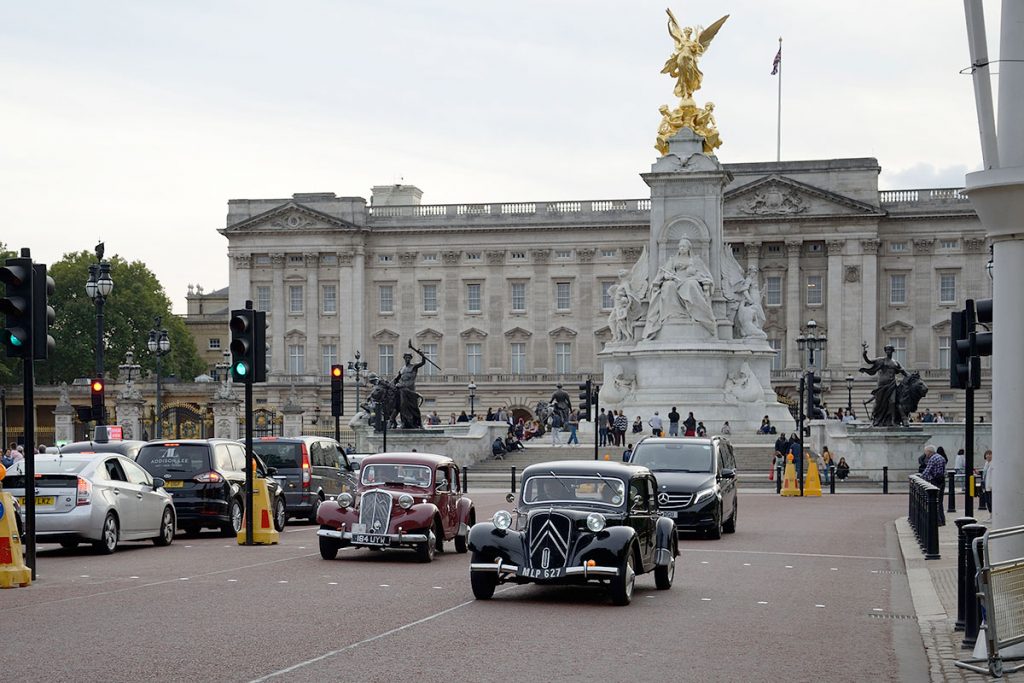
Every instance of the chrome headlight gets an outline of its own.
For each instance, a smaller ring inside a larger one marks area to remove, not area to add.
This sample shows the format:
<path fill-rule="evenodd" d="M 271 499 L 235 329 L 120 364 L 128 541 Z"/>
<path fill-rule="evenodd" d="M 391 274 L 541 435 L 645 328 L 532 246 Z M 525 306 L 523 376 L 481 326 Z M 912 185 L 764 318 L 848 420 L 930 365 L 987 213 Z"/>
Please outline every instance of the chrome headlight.
<path fill-rule="evenodd" d="M 398 500 L 398 505 L 404 509 L 408 509 L 412 506 L 414 502 L 414 498 L 409 494 L 405 493 L 400 496 Z"/>
<path fill-rule="evenodd" d="M 505 510 L 499 510 L 492 516 L 492 522 L 496 528 L 503 530 L 508 529 L 511 525 L 512 521 L 512 517 L 511 513 Z"/>
<path fill-rule="evenodd" d="M 343 508 L 351 507 L 353 503 L 353 496 L 349 493 L 345 492 L 338 495 L 336 501 L 339 506 Z"/>
<path fill-rule="evenodd" d="M 695 505 L 717 494 L 718 492 L 718 487 L 717 485 L 698 491 L 694 496 L 692 504 Z"/>
<path fill-rule="evenodd" d="M 604 515 L 600 513 L 595 512 L 589 514 L 586 520 L 587 526 L 589 530 L 596 533 L 602 531 L 606 526 L 606 519 Z"/>

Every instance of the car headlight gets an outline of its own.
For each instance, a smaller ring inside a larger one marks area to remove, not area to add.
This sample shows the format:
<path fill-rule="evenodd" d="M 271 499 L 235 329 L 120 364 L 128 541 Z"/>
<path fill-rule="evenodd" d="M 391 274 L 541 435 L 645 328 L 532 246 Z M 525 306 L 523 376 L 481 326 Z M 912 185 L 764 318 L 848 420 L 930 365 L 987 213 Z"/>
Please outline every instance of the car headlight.
<path fill-rule="evenodd" d="M 508 529 L 511 525 L 512 521 L 512 517 L 511 513 L 505 510 L 499 510 L 493 515 L 492 520 L 495 527 L 502 530 Z"/>
<path fill-rule="evenodd" d="M 717 485 L 698 491 L 693 498 L 692 504 L 695 505 L 717 494 L 718 489 Z"/>
<path fill-rule="evenodd" d="M 399 506 L 405 509 L 409 508 L 413 505 L 414 501 L 413 497 L 409 494 L 405 493 L 400 496 L 398 500 Z"/>
<path fill-rule="evenodd" d="M 353 502 L 353 496 L 349 493 L 345 492 L 337 496 L 336 501 L 340 507 L 345 508 L 352 506 Z"/>
<path fill-rule="evenodd" d="M 606 519 L 603 514 L 594 512 L 589 514 L 586 520 L 587 526 L 589 530 L 596 533 L 602 531 L 606 526 Z"/>

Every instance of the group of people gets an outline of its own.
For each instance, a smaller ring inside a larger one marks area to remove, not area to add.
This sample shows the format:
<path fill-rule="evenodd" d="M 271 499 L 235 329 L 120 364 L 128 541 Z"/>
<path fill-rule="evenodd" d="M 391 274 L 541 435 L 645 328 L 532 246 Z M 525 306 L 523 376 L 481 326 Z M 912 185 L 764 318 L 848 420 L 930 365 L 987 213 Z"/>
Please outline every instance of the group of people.
<path fill-rule="evenodd" d="M 822 483 L 827 484 L 831 483 L 832 469 L 834 468 L 836 480 L 846 480 L 850 473 L 850 467 L 845 457 L 840 457 L 838 463 L 826 445 L 819 454 L 808 448 L 804 460 L 804 464 L 811 459 L 816 463 Z M 802 447 L 798 436 L 795 432 L 788 436 L 784 432 L 776 440 L 768 479 L 774 479 L 776 470 L 780 467 L 784 468 L 789 455 L 793 456 L 794 463 L 800 462 L 802 452 Z"/>
<path fill-rule="evenodd" d="M 949 460 L 944 447 L 927 444 L 918 460 L 918 472 L 921 477 L 938 488 L 940 500 L 944 494 L 949 466 Z M 981 467 L 975 467 L 973 473 L 978 483 L 976 493 L 990 514 L 992 510 L 991 486 L 993 480 L 992 450 L 988 449 L 984 452 Z M 962 482 L 962 492 L 966 490 L 966 451 L 961 447 L 956 455 L 953 466 L 955 477 Z M 945 523 L 943 505 L 938 505 L 940 525 Z"/>
<path fill-rule="evenodd" d="M 0 455 L 0 463 L 5 467 L 11 467 L 15 462 L 24 459 L 24 447 L 19 445 L 14 442 L 10 442 Z"/>
<path fill-rule="evenodd" d="M 681 420 L 681 415 L 674 405 L 667 415 L 668 423 L 668 436 L 673 437 L 680 436 L 680 424 L 683 428 L 683 436 L 692 437 L 701 437 L 706 436 L 707 430 L 702 421 L 696 420 L 691 410 L 685 420 Z M 664 429 L 664 421 L 657 410 L 648 422 L 654 437 L 665 436 Z M 721 432 L 725 434 L 731 432 L 727 421 L 723 428 L 728 431 Z"/>
<path fill-rule="evenodd" d="M 611 445 L 620 446 L 625 444 L 625 435 L 630 426 L 629 420 L 621 410 L 606 410 L 601 408 L 597 417 L 598 439 L 598 445 L 602 447 Z M 633 432 L 642 431 L 641 416 L 637 416 L 633 424 Z"/>

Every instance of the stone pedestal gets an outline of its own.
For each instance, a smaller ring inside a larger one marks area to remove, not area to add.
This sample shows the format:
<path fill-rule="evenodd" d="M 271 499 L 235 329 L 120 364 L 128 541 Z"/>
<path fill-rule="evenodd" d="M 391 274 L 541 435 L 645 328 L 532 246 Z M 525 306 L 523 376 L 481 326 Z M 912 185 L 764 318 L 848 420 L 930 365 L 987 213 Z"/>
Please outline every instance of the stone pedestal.
<path fill-rule="evenodd" d="M 55 444 L 61 445 L 75 441 L 74 426 L 74 410 L 71 405 L 58 405 L 54 411 L 55 421 Z"/>
<path fill-rule="evenodd" d="M 240 438 L 239 415 L 241 401 L 234 398 L 216 398 L 210 402 L 214 418 L 214 437 L 236 440 Z"/>
<path fill-rule="evenodd" d="M 396 429 L 387 431 L 387 452 L 408 452 L 415 448 L 417 452 L 448 455 L 460 466 L 471 466 L 491 456 L 491 445 L 496 437 L 504 437 L 508 428 L 505 423 L 477 421 L 466 426 L 461 425 L 450 428 L 410 430 Z M 374 431 L 366 422 L 355 417 L 350 423 L 355 435 L 356 453 L 383 453 L 384 434 Z"/>
<path fill-rule="evenodd" d="M 123 436 L 124 440 L 139 440 L 143 438 L 142 419 L 146 402 L 140 398 L 119 396 L 116 403 L 117 424 L 122 427 Z"/>
<path fill-rule="evenodd" d="M 889 467 L 889 482 L 905 481 L 909 475 L 918 472 L 918 458 L 922 453 L 925 445 L 931 441 L 934 435 L 932 430 L 919 427 L 899 428 L 878 428 L 865 424 L 846 424 L 833 420 L 811 421 L 811 436 L 809 442 L 814 450 L 820 453 L 823 446 L 827 446 L 837 463 L 840 457 L 845 457 L 851 468 L 851 475 L 863 475 L 873 481 L 882 481 L 882 467 Z M 944 441 L 948 452 L 955 453 Z"/>
<path fill-rule="evenodd" d="M 302 406 L 298 404 L 295 393 L 294 387 L 292 387 L 287 400 L 281 411 L 283 415 L 283 422 L 282 435 L 286 437 L 294 437 L 301 436 L 303 430 L 302 417 L 304 413 Z"/>

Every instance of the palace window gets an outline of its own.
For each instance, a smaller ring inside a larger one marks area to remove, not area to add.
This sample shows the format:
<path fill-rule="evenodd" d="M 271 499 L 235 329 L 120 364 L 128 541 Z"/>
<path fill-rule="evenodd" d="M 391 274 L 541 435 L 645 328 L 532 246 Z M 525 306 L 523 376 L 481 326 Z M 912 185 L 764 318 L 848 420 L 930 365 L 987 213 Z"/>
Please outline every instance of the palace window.
<path fill-rule="evenodd" d="M 269 311 L 271 304 L 271 286 L 259 285 L 256 288 L 256 310 Z"/>
<path fill-rule="evenodd" d="M 337 344 L 321 344 L 322 366 L 322 372 L 324 376 L 329 376 L 330 372 L 331 366 L 338 363 Z"/>
<path fill-rule="evenodd" d="M 437 284 L 431 283 L 422 285 L 423 311 L 429 313 L 434 313 L 438 311 L 437 288 Z"/>
<path fill-rule="evenodd" d="M 288 345 L 288 370 L 289 374 L 302 374 L 305 372 L 304 365 L 304 355 L 305 347 L 301 344 Z"/>
<path fill-rule="evenodd" d="M 808 306 L 821 305 L 823 302 L 823 277 L 819 275 L 811 275 L 806 277 L 806 302 Z"/>
<path fill-rule="evenodd" d="M 219 350 L 221 347 L 221 342 L 220 338 L 208 338 L 208 350 Z"/>
<path fill-rule="evenodd" d="M 526 310 L 526 283 L 518 282 L 513 282 L 511 285 L 511 310 L 519 312 Z"/>
<path fill-rule="evenodd" d="M 568 374 L 572 372 L 571 351 L 571 342 L 557 342 L 555 345 L 555 372 L 559 374 Z"/>
<path fill-rule="evenodd" d="M 322 296 L 323 294 L 322 307 L 323 313 L 328 314 L 333 314 L 337 313 L 337 289 L 336 285 L 324 285 L 322 288 Z"/>
<path fill-rule="evenodd" d="M 434 343 L 420 345 L 421 350 L 426 359 L 434 363 L 438 363 L 438 344 Z M 429 362 L 420 369 L 420 372 L 427 376 L 435 376 L 438 372 L 436 367 Z"/>
<path fill-rule="evenodd" d="M 617 254 L 617 249 L 601 249 L 600 253 L 601 257 L 608 258 L 614 258 Z"/>
<path fill-rule="evenodd" d="M 394 312 L 394 301 L 393 296 L 394 294 L 393 285 L 379 285 L 378 289 L 379 295 L 379 313 L 384 314 L 390 314 Z"/>
<path fill-rule="evenodd" d="M 778 275 L 770 275 L 766 277 L 765 294 L 765 302 L 767 306 L 782 306 L 782 277 Z"/>
<path fill-rule="evenodd" d="M 890 274 L 890 305 L 903 305 L 907 303 L 906 288 L 906 274 Z"/>
<path fill-rule="evenodd" d="M 556 310 L 561 311 L 566 311 L 571 310 L 571 282 L 556 282 Z"/>
<path fill-rule="evenodd" d="M 299 285 L 291 285 L 289 288 L 289 312 L 292 314 L 300 314 L 304 312 L 304 295 L 303 286 Z"/>
<path fill-rule="evenodd" d="M 390 377 L 394 375 L 394 346 L 391 344 L 382 344 L 378 346 L 378 374 L 382 375 L 386 377 Z"/>
<path fill-rule="evenodd" d="M 903 241 L 896 242 L 890 242 L 890 252 L 895 253 L 901 253 L 907 251 L 907 242 Z"/>
<path fill-rule="evenodd" d="M 482 344 L 478 343 L 466 343 L 466 370 L 468 374 L 474 375 L 482 373 Z"/>
<path fill-rule="evenodd" d="M 615 281 L 600 281 L 601 293 L 601 308 L 605 310 L 609 310 L 613 308 L 612 288 L 617 285 Z"/>
<path fill-rule="evenodd" d="M 513 342 L 510 349 L 511 367 L 511 373 L 517 375 L 525 374 L 526 368 L 526 344 L 523 342 Z"/>
<path fill-rule="evenodd" d="M 889 345 L 894 348 L 893 359 L 905 366 L 907 362 L 907 338 L 903 336 L 894 336 L 889 338 Z"/>
<path fill-rule="evenodd" d="M 775 352 L 772 358 L 770 370 L 782 370 L 784 366 L 783 349 L 781 340 L 777 338 L 768 339 L 768 343 L 771 349 Z"/>
<path fill-rule="evenodd" d="M 469 283 L 466 287 L 466 310 L 470 313 L 477 313 L 481 312 L 481 291 L 482 285 L 478 283 Z"/>
<path fill-rule="evenodd" d="M 938 367 L 941 369 L 949 369 L 950 365 L 950 336 L 939 336 L 938 341 Z"/>
<path fill-rule="evenodd" d="M 939 304 L 952 304 L 956 303 L 956 275 L 953 273 L 941 273 L 939 277 Z"/>

